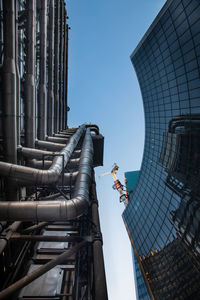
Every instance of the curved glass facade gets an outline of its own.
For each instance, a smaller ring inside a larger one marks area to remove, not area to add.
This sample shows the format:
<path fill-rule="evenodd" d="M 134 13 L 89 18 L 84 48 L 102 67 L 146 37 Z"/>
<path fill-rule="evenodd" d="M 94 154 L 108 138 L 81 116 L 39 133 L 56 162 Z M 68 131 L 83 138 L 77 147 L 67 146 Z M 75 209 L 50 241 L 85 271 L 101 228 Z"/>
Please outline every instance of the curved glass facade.
<path fill-rule="evenodd" d="M 157 299 L 200 299 L 200 180 L 200 4 L 199 0 L 169 0 L 165 5 L 133 53 L 131 59 L 138 77 L 143 99 L 145 116 L 145 145 L 142 165 L 139 179 L 129 202 L 124 212 L 123 217 L 131 239 L 136 256 L 138 260 L 152 298 Z"/>

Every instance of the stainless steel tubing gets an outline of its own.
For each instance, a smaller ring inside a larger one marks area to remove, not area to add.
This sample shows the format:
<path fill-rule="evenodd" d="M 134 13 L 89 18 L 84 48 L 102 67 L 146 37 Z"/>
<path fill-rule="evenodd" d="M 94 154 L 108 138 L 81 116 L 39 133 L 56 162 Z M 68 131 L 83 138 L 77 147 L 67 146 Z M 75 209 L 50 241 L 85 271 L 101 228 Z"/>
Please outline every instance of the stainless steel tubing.
<path fill-rule="evenodd" d="M 64 174 L 64 185 L 66 186 L 72 184 L 73 186 L 76 181 L 78 174 L 78 170 L 77 172 L 67 173 Z"/>
<path fill-rule="evenodd" d="M 29 166 L 34 168 L 39 169 L 47 170 L 51 167 L 52 163 L 52 161 L 50 160 L 44 160 L 44 162 L 40 160 L 33 159 L 29 161 Z"/>
<path fill-rule="evenodd" d="M 71 138 L 67 146 L 60 152 L 60 156 L 56 156 L 53 161 L 51 167 L 47 170 L 38 170 L 33 168 L 17 165 L 7 163 L 3 162 L 0 162 L 0 175 L 5 176 L 25 185 L 34 184 L 51 184 L 57 182 L 61 173 L 63 166 L 65 167 L 69 160 L 71 155 L 73 152 L 80 138 L 85 130 L 85 125 L 82 125 L 77 131 Z M 64 162 L 62 161 L 64 157 Z"/>
<path fill-rule="evenodd" d="M 55 137 L 67 138 L 71 137 L 71 134 L 63 134 L 65 133 L 61 134 L 58 133 L 53 135 Z"/>
<path fill-rule="evenodd" d="M 66 69 L 65 84 L 65 108 L 64 112 L 65 116 L 65 128 L 63 129 L 67 128 L 68 120 L 67 113 L 68 115 L 68 108 L 67 110 L 68 106 L 68 41 L 69 31 L 69 27 L 67 23 L 66 26 L 66 50 L 65 54 L 66 60 L 65 64 L 66 68 L 64 69 Z"/>
<path fill-rule="evenodd" d="M 66 71 L 67 73 L 66 64 L 66 47 L 67 49 L 66 40 L 66 19 L 67 15 L 66 14 L 66 9 L 65 7 L 66 5 L 64 1 L 64 12 L 63 27 L 64 25 L 63 32 L 63 79 L 62 77 L 63 85 L 63 115 L 62 120 L 63 118 L 63 124 L 62 128 L 65 129 L 67 126 L 66 121 L 66 117 L 65 110 L 67 109 L 66 98 L 65 93 L 66 95 L 66 83 L 67 85 L 66 78 Z"/>
<path fill-rule="evenodd" d="M 66 144 L 68 142 L 69 138 L 68 137 L 64 138 L 58 137 L 47 137 L 47 140 L 55 143 L 61 143 Z"/>
<path fill-rule="evenodd" d="M 38 2 L 40 10 L 40 72 L 39 79 L 38 100 L 38 138 L 42 140 L 45 140 L 47 132 L 47 126 L 46 122 L 47 118 L 47 103 L 46 82 L 46 65 L 47 53 L 46 55 L 47 49 L 47 0 L 38 0 Z"/>
<path fill-rule="evenodd" d="M 35 201 L 13 202 L 0 202 L 0 220 L 11 220 L 34 221 L 64 221 L 74 219 L 78 217 L 83 214 L 88 207 L 89 203 L 89 193 L 91 182 L 93 159 L 93 144 L 89 128 L 87 129 L 83 144 L 79 167 L 79 172 L 76 181 L 73 197 L 72 199 L 65 201 Z M 51 177 L 51 172 L 47 178 L 48 179 L 47 184 L 55 180 L 55 172 L 53 177 Z M 12 174 L 12 168 L 8 171 Z M 31 174 L 31 178 L 34 176 Z M 48 171 L 42 171 L 45 172 L 50 172 Z M 28 177 L 26 174 L 26 178 Z"/>
<path fill-rule="evenodd" d="M 17 145 L 19 145 L 21 144 L 20 125 L 20 109 L 21 111 L 20 102 L 20 93 L 21 89 L 20 85 L 21 83 L 19 71 L 18 58 L 19 53 L 18 36 L 18 24 L 19 26 L 18 19 L 18 6 L 16 0 L 15 3 L 15 21 L 16 19 L 15 26 L 15 38 L 16 36 L 15 43 L 15 54 L 16 72 L 16 113 L 17 131 Z"/>
<path fill-rule="evenodd" d="M 38 169 L 42 169 L 46 170 L 50 168 L 52 164 L 52 160 L 46 159 L 43 161 L 44 160 L 39 160 L 33 159 L 29 161 L 29 165 L 34 168 Z M 72 168 L 78 165 L 80 161 L 80 158 L 75 158 L 77 159 L 70 159 L 68 162 L 69 168 Z"/>
<path fill-rule="evenodd" d="M 56 134 L 59 130 L 59 29 L 60 11 L 60 0 L 55 0 L 56 7 L 55 14 L 55 47 L 54 66 L 54 109 L 54 130 Z"/>
<path fill-rule="evenodd" d="M 98 202 L 96 192 L 96 184 L 94 179 L 93 177 L 92 190 L 92 195 L 93 199 L 92 206 L 92 220 L 95 225 L 99 235 L 99 239 L 94 240 L 93 245 L 93 250 L 94 270 L 94 279 L 95 295 L 95 299 L 98 300 L 108 300 L 108 298 L 106 280 L 103 252 L 101 236 L 101 231 L 99 217 L 98 206 Z"/>
<path fill-rule="evenodd" d="M 27 40 L 27 47 L 26 64 L 25 85 L 24 83 L 25 95 L 25 142 L 28 148 L 29 147 L 35 148 L 35 140 L 36 136 L 35 127 L 36 126 L 35 121 L 35 66 L 36 50 L 35 52 L 36 38 L 36 18 L 35 13 L 36 15 L 36 9 L 35 0 L 26 1 L 26 7 L 28 15 L 27 18 L 26 30 Z"/>
<path fill-rule="evenodd" d="M 12 284 L 12 285 L 0 292 L 0 299 L 5 299 L 9 297 L 15 292 L 32 282 L 32 281 L 36 279 L 56 266 L 62 264 L 65 260 L 70 258 L 73 255 L 77 253 L 79 249 L 85 246 L 89 242 L 85 241 L 82 241 L 75 246 L 71 248 L 58 256 L 57 258 L 53 259 L 49 262 L 44 265 L 43 265 L 34 271 L 30 273 L 16 282 Z"/>
<path fill-rule="evenodd" d="M 3 85 L 2 83 L 3 91 L 3 118 L 4 142 L 4 151 L 7 161 L 13 163 L 17 163 L 17 148 L 16 113 L 16 74 L 15 51 L 15 38 L 16 40 L 15 31 L 15 1 L 11 0 L 3 0 L 3 4 L 4 22 L 4 49 L 3 76 Z"/>
<path fill-rule="evenodd" d="M 44 158 L 47 159 L 52 159 L 53 161 L 53 157 L 50 155 L 59 154 L 59 152 L 55 152 L 42 150 L 38 149 L 22 147 L 19 147 L 18 149 L 18 153 L 20 153 L 24 156 L 23 157 L 30 159 L 34 159 L 33 158 L 41 160 Z M 63 145 L 62 146 L 63 148 Z"/>
<path fill-rule="evenodd" d="M 48 112 L 47 132 L 49 136 L 52 136 L 54 132 L 54 94 L 53 90 L 54 70 L 54 19 L 54 0 L 50 0 L 49 3 L 49 22 L 48 26 L 49 34 L 49 42 L 48 61 L 48 105 L 48 109 L 47 114 Z"/>
<path fill-rule="evenodd" d="M 17 221 L 13 223 L 9 226 L 8 230 L 9 228 L 9 231 L 7 233 L 5 238 L 4 239 L 0 239 L 0 255 L 1 255 L 5 248 L 9 240 L 13 233 L 14 232 L 16 232 L 20 226 L 21 224 L 21 222 Z"/>
<path fill-rule="evenodd" d="M 59 43 L 60 57 L 59 56 L 60 61 L 59 66 L 60 66 L 59 71 L 59 130 L 62 130 L 63 128 L 63 69 L 64 65 L 63 64 L 63 28 L 64 10 L 64 1 L 62 0 L 60 0 L 60 39 Z"/>
<path fill-rule="evenodd" d="M 34 143 L 36 143 L 36 147 L 37 146 L 40 148 L 47 150 L 54 151 L 58 151 L 62 150 L 64 145 L 62 144 L 56 143 L 45 141 L 38 140 Z"/>
<path fill-rule="evenodd" d="M 99 135 L 99 127 L 95 124 L 88 124 L 87 123 L 86 128 L 90 128 L 90 131 L 93 131 L 97 134 L 95 135 Z"/>

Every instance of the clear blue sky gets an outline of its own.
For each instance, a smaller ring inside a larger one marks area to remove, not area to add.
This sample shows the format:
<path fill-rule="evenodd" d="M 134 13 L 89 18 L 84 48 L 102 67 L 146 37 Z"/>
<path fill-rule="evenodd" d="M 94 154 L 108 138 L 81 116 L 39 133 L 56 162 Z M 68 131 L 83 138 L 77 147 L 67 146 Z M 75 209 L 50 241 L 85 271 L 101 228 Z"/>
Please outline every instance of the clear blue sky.
<path fill-rule="evenodd" d="M 139 169 L 141 164 L 144 142 L 144 121 L 142 101 L 139 87 L 135 73 L 130 60 L 131 54 L 163 5 L 166 0 L 67 0 L 70 30 L 69 47 L 69 104 L 70 108 L 69 117 L 69 126 L 76 126 L 86 122 L 96 123 L 100 128 L 101 133 L 105 136 L 104 161 L 104 167 L 96 168 L 96 175 L 110 171 L 114 162 L 120 166 L 119 177 L 122 181 L 124 172 Z M 101 223 L 104 240 L 104 250 L 108 289 L 110 300 L 135 300 L 130 243 L 121 217 L 124 207 L 119 202 L 118 193 L 112 189 L 113 182 L 111 175 L 99 179 L 97 175 L 97 189 L 100 205 Z"/>

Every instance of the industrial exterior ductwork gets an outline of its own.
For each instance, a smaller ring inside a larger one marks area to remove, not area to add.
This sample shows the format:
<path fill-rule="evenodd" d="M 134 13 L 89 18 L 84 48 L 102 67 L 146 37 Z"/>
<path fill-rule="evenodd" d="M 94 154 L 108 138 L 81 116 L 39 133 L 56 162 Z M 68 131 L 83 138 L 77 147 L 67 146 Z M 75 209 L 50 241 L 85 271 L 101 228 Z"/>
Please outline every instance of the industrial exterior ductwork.
<path fill-rule="evenodd" d="M 29 184 L 36 185 L 48 184 L 56 183 L 58 180 L 63 168 L 65 167 L 69 160 L 71 155 L 78 143 L 78 142 L 85 130 L 85 125 L 82 125 L 77 131 L 71 138 L 67 146 L 63 148 L 63 150 L 55 157 L 49 170 L 38 170 L 33 168 L 17 165 L 6 163 L 4 162 L 0 162 L 0 175 L 5 176 L 12 179 L 21 184 L 26 185 L 31 185 Z"/>
<path fill-rule="evenodd" d="M 41 201 L 9 202 L 0 202 L 0 220 L 4 220 L 33 221 L 37 222 L 42 220 L 43 221 L 65 221 L 69 220 L 74 219 L 82 215 L 89 204 L 89 191 L 91 180 L 92 167 L 93 159 L 93 147 L 89 129 L 87 129 L 83 145 L 80 161 L 79 168 L 79 172 L 76 181 L 74 195 L 72 199 L 65 201 Z M 60 174 L 59 170 L 61 167 L 62 162 L 60 161 L 56 164 L 58 165 L 54 164 L 54 176 L 52 172 L 47 175 L 43 181 L 44 176 L 41 175 L 41 181 L 47 183 L 51 183 L 57 181 Z M 14 171 L 16 177 L 21 175 L 19 172 L 18 174 Z M 9 171 L 12 172 L 12 169 Z"/>
<path fill-rule="evenodd" d="M 8 298 L 13 300 L 28 299 L 62 299 L 72 299 L 108 300 L 107 293 L 103 258 L 102 241 L 98 213 L 98 206 L 95 190 L 94 167 L 103 165 L 103 150 L 104 138 L 99 132 L 98 126 L 94 124 L 85 124 L 75 128 L 68 128 L 68 114 L 69 110 L 67 97 L 68 91 L 68 41 L 69 27 L 67 23 L 67 1 L 61 0 L 1 0 L 0 5 L 1 16 L 0 23 L 0 61 L 2 80 L 0 80 L 0 121 L 0 272 L 1 276 L 0 287 L 0 299 Z"/>

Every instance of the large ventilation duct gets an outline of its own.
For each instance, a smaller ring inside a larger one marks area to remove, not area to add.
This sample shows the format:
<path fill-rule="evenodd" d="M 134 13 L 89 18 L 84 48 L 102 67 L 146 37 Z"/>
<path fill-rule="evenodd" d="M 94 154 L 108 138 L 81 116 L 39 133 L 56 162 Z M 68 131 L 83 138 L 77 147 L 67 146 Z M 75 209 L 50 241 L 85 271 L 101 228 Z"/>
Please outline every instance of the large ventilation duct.
<path fill-rule="evenodd" d="M 59 70 L 59 130 L 62 130 L 63 128 L 63 28 L 64 10 L 64 5 L 63 0 L 61 0 L 60 3 L 60 38 L 59 45 L 60 55 L 59 60 L 60 58 L 59 67 L 60 65 Z"/>
<path fill-rule="evenodd" d="M 4 149 L 7 161 L 9 161 L 13 163 L 17 163 L 17 141 L 16 111 L 16 74 L 15 51 L 15 1 L 4 0 L 3 3 L 4 11 L 3 9 L 4 18 L 4 47 L 3 78 L 3 114 L 4 120 L 3 119 L 4 128 Z"/>
<path fill-rule="evenodd" d="M 48 115 L 47 132 L 49 136 L 52 136 L 54 131 L 54 94 L 53 89 L 54 69 L 54 19 L 55 21 L 54 14 L 54 0 L 50 0 L 49 3 L 49 24 L 48 29 L 49 27 L 48 38 L 49 45 L 48 64 Z"/>
<path fill-rule="evenodd" d="M 26 66 L 26 71 L 24 87 L 25 89 L 25 139 L 27 147 L 35 147 L 35 140 L 36 136 L 35 129 L 35 58 L 36 54 L 35 47 L 36 43 L 35 26 L 36 22 L 35 11 L 35 0 L 30 0 L 26 2 L 28 16 L 26 26 L 26 37 L 27 41 Z"/>
<path fill-rule="evenodd" d="M 0 220 L 10 220 L 33 221 L 64 221 L 74 219 L 78 217 L 84 213 L 89 204 L 89 192 L 91 181 L 92 174 L 93 156 L 93 145 L 91 136 L 89 128 L 87 129 L 83 144 L 80 161 L 79 168 L 79 172 L 76 181 L 74 193 L 73 198 L 69 200 L 65 201 L 35 201 L 13 202 L 0 202 Z"/>
<path fill-rule="evenodd" d="M 47 116 L 47 105 L 46 100 L 47 102 L 46 83 L 46 60 L 47 56 L 46 52 L 47 36 L 47 0 L 38 0 L 38 5 L 40 9 L 40 74 L 39 79 L 38 100 L 38 138 L 42 140 L 46 139 L 47 130 L 47 126 L 46 122 Z"/>
<path fill-rule="evenodd" d="M 0 174 L 9 178 L 15 180 L 19 183 L 24 185 L 28 185 L 33 184 L 31 185 L 51 184 L 57 182 L 62 171 L 68 162 L 72 153 L 77 145 L 80 138 L 85 130 L 85 125 L 82 125 L 77 131 L 71 138 L 67 146 L 63 148 L 63 149 L 59 154 L 59 156 L 56 156 L 53 161 L 51 167 L 47 170 L 39 170 L 32 168 L 13 164 L 2 162 L 0 162 Z"/>
<path fill-rule="evenodd" d="M 56 134 L 59 130 L 59 71 L 58 73 L 59 67 L 59 21 L 58 21 L 60 17 L 60 0 L 56 0 L 55 17 L 55 46 L 54 50 L 55 54 L 54 59 L 54 130 Z"/>

